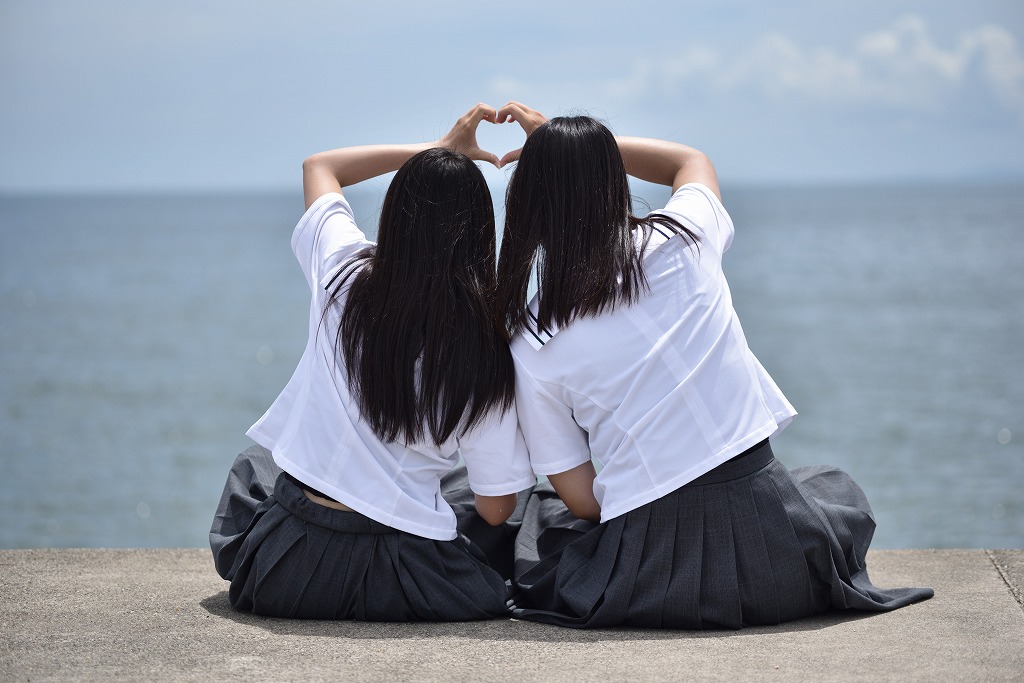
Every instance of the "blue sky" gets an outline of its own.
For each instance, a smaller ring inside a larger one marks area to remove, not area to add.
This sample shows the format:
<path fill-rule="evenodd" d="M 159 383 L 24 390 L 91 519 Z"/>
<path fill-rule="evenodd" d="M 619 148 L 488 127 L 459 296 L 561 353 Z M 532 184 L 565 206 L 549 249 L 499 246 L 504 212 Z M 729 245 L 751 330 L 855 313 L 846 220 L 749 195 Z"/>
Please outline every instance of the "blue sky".
<path fill-rule="evenodd" d="M 609 1 L 488 3 L 439 0 L 428 2 L 112 2 L 4 0 L 0 10 L 0 191 L 286 190 L 298 187 L 300 160 L 316 150 L 352 144 L 433 140 L 477 100 L 498 106 L 515 98 L 550 114 L 584 111 L 604 119 L 616 133 L 670 138 L 697 146 L 712 155 L 724 183 L 862 182 L 923 179 L 1024 179 L 1024 3 L 1017 0 L 968 2 L 922 1 L 639 2 L 634 6 Z M 483 143 L 499 155 L 521 143 L 521 132 L 504 125 L 480 131 Z"/>

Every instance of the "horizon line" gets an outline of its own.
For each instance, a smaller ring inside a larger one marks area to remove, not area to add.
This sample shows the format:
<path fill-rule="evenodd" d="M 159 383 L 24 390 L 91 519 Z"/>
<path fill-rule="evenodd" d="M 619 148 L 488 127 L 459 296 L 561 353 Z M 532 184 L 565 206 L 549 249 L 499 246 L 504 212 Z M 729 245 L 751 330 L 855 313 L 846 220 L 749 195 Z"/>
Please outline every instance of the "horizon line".
<path fill-rule="evenodd" d="M 834 188 L 877 188 L 887 186 L 899 187 L 964 185 L 975 186 L 1013 186 L 1024 185 L 1024 173 L 1007 174 L 948 176 L 911 176 L 887 178 L 847 178 L 785 179 L 739 178 L 731 180 L 720 176 L 720 186 L 742 189 L 803 188 L 825 189 Z M 290 185 L 242 186 L 233 185 L 207 186 L 184 185 L 174 186 L 143 186 L 117 185 L 86 187 L 31 187 L 0 187 L 0 197 L 32 197 L 62 195 L 81 197 L 123 196 L 177 196 L 280 195 L 301 194 L 301 183 Z M 381 176 L 344 189 L 360 191 L 374 191 L 374 185 L 382 186 Z M 654 184 L 646 183 L 631 176 L 630 180 L 645 186 L 658 187 Z M 490 186 L 503 184 L 488 182 Z"/>

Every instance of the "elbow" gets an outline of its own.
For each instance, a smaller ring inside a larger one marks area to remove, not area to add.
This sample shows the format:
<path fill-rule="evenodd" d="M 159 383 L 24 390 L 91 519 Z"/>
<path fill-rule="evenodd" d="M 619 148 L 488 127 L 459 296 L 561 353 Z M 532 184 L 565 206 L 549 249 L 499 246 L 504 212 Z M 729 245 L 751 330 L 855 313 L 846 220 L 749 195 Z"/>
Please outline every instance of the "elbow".
<path fill-rule="evenodd" d="M 518 500 L 517 494 L 509 494 L 502 496 L 475 496 L 477 512 L 482 519 L 492 526 L 499 526 L 505 523 L 512 514 L 516 507 Z"/>
<path fill-rule="evenodd" d="M 482 510 L 478 510 L 479 515 L 491 526 L 495 527 L 500 526 L 506 522 L 510 516 L 511 511 L 507 514 L 491 512 L 487 512 Z"/>
<path fill-rule="evenodd" d="M 595 501 L 579 502 L 567 506 L 571 514 L 580 519 L 596 523 L 600 523 L 601 514 L 600 505 Z"/>
<path fill-rule="evenodd" d="M 302 171 L 304 176 L 308 175 L 318 167 L 320 160 L 320 154 L 314 154 L 305 158 L 302 163 Z"/>
<path fill-rule="evenodd" d="M 714 168 L 712 161 L 705 153 L 696 149 L 690 148 L 681 153 L 678 159 L 678 168 L 677 173 L 685 171 L 692 173 L 706 173 Z"/>

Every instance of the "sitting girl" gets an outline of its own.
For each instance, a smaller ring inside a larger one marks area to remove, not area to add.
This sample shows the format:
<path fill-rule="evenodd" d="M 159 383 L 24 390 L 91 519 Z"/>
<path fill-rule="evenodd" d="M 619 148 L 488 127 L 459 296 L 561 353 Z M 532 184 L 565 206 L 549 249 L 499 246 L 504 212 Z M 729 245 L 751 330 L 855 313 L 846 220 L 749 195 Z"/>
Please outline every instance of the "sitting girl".
<path fill-rule="evenodd" d="M 279 617 L 375 620 L 469 620 L 507 614 L 505 581 L 478 545 L 457 531 L 475 526 L 479 515 L 491 525 L 502 525 L 516 507 L 517 493 L 535 483 L 518 425 L 514 401 L 514 371 L 507 344 L 492 315 L 495 280 L 495 227 L 489 191 L 473 159 L 498 161 L 477 146 L 475 132 L 480 121 L 495 121 L 495 110 L 480 104 L 465 116 L 438 143 L 344 148 L 314 155 L 302 165 L 306 211 L 293 232 L 292 247 L 311 290 L 308 343 L 294 375 L 270 409 L 247 433 L 259 444 L 240 454 L 231 470 L 209 535 L 217 569 L 230 583 L 229 600 L 238 609 Z M 341 188 L 397 169 L 382 206 L 378 244 L 370 243 L 359 229 Z M 456 513 L 442 495 L 467 479 L 472 492 Z M 465 471 L 453 470 L 462 456 Z"/>
<path fill-rule="evenodd" d="M 869 580 L 864 559 L 875 527 L 871 510 L 860 488 L 844 472 L 824 466 L 788 470 L 774 458 L 770 441 L 797 413 L 749 349 L 722 270 L 722 257 L 734 238 L 733 223 L 721 202 L 715 169 L 706 156 L 691 147 L 657 140 L 615 137 L 602 125 L 589 117 L 546 118 L 521 104 L 511 103 L 498 112 L 499 121 L 518 120 L 528 136 L 523 148 L 504 157 L 518 162 L 507 193 L 506 226 L 500 255 L 498 304 L 513 340 L 519 418 L 535 472 L 548 476 L 551 486 L 534 490 L 516 547 L 516 617 L 575 627 L 628 625 L 693 629 L 779 623 L 835 608 L 888 611 L 931 596 L 931 589 L 878 589 Z M 666 208 L 641 219 L 631 216 L 627 174 L 673 188 Z M 527 286 L 536 263 L 539 295 L 527 302 Z M 597 474 L 592 459 L 604 465 Z"/>

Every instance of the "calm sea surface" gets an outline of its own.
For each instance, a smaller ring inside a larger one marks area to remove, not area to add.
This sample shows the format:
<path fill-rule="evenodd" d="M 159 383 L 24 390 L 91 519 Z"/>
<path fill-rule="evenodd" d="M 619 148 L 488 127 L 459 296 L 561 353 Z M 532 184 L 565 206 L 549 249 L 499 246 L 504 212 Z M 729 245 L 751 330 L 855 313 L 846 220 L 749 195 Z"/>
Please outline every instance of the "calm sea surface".
<path fill-rule="evenodd" d="M 146 197 L 0 197 L 0 548 L 59 546 L 205 546 L 214 508 L 233 456 L 249 444 L 244 432 L 282 389 L 306 343 L 307 290 L 289 249 L 290 231 L 302 210 L 300 192 L 289 195 Z M 725 265 L 751 347 L 802 415 L 775 442 L 776 454 L 790 467 L 825 461 L 846 469 L 865 489 L 879 524 L 874 547 L 1024 547 L 1024 187 L 946 186 L 868 188 L 723 189 L 738 231 Z M 349 193 L 358 215 L 372 227 L 382 196 L 376 187 Z"/>

